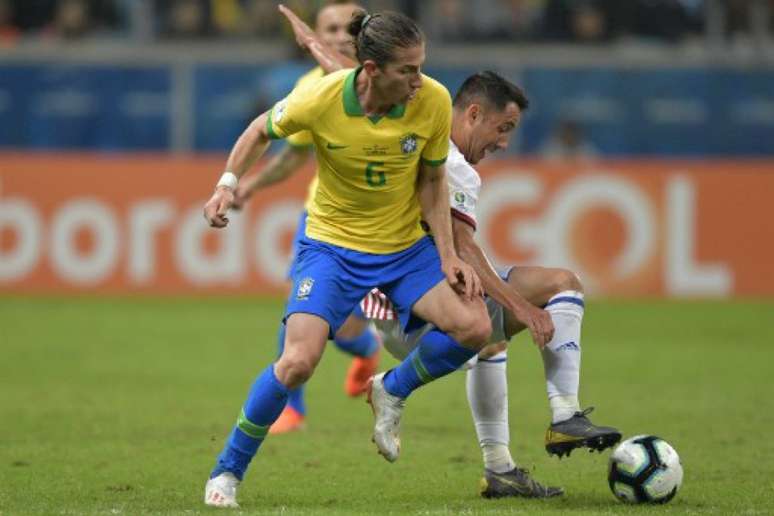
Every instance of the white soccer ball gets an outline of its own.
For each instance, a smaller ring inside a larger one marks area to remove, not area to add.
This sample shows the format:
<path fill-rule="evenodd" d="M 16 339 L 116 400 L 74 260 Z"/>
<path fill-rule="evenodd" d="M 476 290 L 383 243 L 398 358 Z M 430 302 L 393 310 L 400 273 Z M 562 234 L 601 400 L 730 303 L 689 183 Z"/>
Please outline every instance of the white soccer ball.
<path fill-rule="evenodd" d="M 626 440 L 619 444 L 610 456 L 608 482 L 613 493 L 618 499 L 627 503 L 666 503 L 675 496 L 681 485 L 683 477 L 683 469 L 677 452 L 665 441 L 655 436 L 647 435 L 639 435 Z"/>

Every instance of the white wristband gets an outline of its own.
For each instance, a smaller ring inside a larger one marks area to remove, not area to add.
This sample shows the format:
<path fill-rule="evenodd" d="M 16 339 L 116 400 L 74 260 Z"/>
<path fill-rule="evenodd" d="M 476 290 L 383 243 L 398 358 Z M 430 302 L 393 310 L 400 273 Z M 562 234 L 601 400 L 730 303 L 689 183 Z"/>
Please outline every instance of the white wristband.
<path fill-rule="evenodd" d="M 219 187 L 224 186 L 232 190 L 236 189 L 238 183 L 238 179 L 236 175 L 231 172 L 226 171 L 228 172 L 224 172 L 217 184 L 215 188 Z"/>

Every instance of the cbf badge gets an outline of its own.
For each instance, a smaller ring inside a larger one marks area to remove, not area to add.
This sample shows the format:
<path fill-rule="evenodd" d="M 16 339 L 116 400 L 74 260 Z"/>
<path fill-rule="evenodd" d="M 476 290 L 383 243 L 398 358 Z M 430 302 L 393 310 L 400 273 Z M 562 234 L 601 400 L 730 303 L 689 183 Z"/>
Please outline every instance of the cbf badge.
<path fill-rule="evenodd" d="M 414 152 L 417 148 L 417 135 L 412 133 L 401 138 L 400 141 L 401 151 L 405 154 L 409 154 Z"/>
<path fill-rule="evenodd" d="M 308 298 L 312 289 L 314 282 L 312 278 L 307 277 L 300 281 L 297 291 L 296 300 L 304 300 Z"/>

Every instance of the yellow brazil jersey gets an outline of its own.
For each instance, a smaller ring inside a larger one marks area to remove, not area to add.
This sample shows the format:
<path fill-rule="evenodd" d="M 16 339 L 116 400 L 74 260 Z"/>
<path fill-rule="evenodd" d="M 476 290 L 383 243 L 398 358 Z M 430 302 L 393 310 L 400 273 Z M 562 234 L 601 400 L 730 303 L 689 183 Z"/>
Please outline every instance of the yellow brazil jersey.
<path fill-rule="evenodd" d="M 291 147 L 302 148 L 312 147 L 314 144 L 311 134 L 307 131 L 303 131 L 290 135 L 286 140 Z M 294 87 L 308 88 L 312 84 L 316 82 L 321 78 L 325 76 L 324 70 L 319 66 L 312 69 L 298 79 Z M 307 197 L 305 201 L 305 210 L 309 210 L 317 187 L 318 181 L 316 174 L 308 187 Z"/>
<path fill-rule="evenodd" d="M 311 238 L 358 251 L 379 254 L 393 253 L 408 248 L 425 234 L 420 225 L 420 207 L 416 192 L 416 182 L 421 160 L 429 165 L 438 166 L 444 163 L 448 153 L 451 118 L 451 99 L 446 87 L 424 75 L 422 85 L 413 99 L 405 105 L 394 106 L 384 117 L 365 117 L 356 94 L 356 78 L 360 69 L 338 71 L 320 79 L 308 87 L 300 87 L 274 106 L 266 123 L 271 138 L 282 138 L 307 129 L 312 135 L 316 150 L 319 184 L 308 212 L 306 235 Z"/>

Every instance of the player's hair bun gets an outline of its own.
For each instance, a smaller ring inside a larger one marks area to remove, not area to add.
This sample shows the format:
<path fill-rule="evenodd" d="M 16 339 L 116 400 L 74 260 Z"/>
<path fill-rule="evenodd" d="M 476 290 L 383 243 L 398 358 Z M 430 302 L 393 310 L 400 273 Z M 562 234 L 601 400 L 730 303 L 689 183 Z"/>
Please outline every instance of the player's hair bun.
<path fill-rule="evenodd" d="M 357 38 L 363 28 L 363 22 L 368 14 L 365 10 L 359 10 L 354 12 L 350 21 L 347 27 L 348 32 L 353 38 Z"/>

